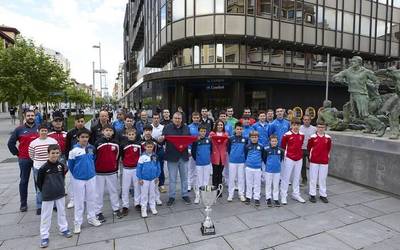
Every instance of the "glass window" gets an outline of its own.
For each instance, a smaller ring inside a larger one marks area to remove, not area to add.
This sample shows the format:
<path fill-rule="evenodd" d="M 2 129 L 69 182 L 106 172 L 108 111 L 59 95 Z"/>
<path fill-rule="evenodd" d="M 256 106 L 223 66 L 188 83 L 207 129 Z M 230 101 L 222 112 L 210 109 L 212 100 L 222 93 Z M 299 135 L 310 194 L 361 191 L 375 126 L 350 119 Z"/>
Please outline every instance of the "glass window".
<path fill-rule="evenodd" d="M 393 2 L 393 6 L 399 8 L 400 8 L 400 0 L 394 0 Z"/>
<path fill-rule="evenodd" d="M 290 68 L 292 67 L 292 51 L 285 51 L 285 67 Z"/>
<path fill-rule="evenodd" d="M 263 50 L 263 65 L 265 66 L 269 66 L 271 63 L 271 57 L 272 49 L 268 48 L 265 47 Z"/>
<path fill-rule="evenodd" d="M 293 67 L 296 68 L 304 68 L 305 66 L 305 58 L 304 53 L 300 52 L 293 52 Z"/>
<path fill-rule="evenodd" d="M 257 0 L 257 4 L 256 8 L 257 12 L 257 15 L 263 16 L 270 15 L 271 13 L 271 0 Z"/>
<path fill-rule="evenodd" d="M 254 14 L 255 4 L 255 0 L 247 0 L 247 13 L 250 14 Z"/>
<path fill-rule="evenodd" d="M 171 0 L 167 2 L 167 24 L 170 24 L 172 21 L 172 2 Z"/>
<path fill-rule="evenodd" d="M 283 18 L 290 20 L 294 20 L 295 16 L 294 1 L 292 0 L 282 0 L 281 10 L 281 14 Z M 300 7 L 300 19 L 301 17 L 301 5 Z"/>
<path fill-rule="evenodd" d="M 227 13 L 244 13 L 244 0 L 227 0 Z"/>
<path fill-rule="evenodd" d="M 193 62 L 192 57 L 192 49 L 190 48 L 186 48 L 184 49 L 183 50 L 182 59 L 184 67 L 186 65 L 192 65 Z"/>
<path fill-rule="evenodd" d="M 384 39 L 385 33 L 385 21 L 381 20 L 377 20 L 377 31 L 376 38 L 380 39 Z"/>
<path fill-rule="evenodd" d="M 281 16 L 280 4 L 280 0 L 274 0 L 273 3 L 273 14 L 275 18 L 280 18 Z"/>
<path fill-rule="evenodd" d="M 215 0 L 215 13 L 224 13 L 225 11 L 225 0 Z"/>
<path fill-rule="evenodd" d="M 196 3 L 196 15 L 200 15 L 211 14 L 214 12 L 214 1 L 212 0 L 197 0 Z"/>
<path fill-rule="evenodd" d="M 215 46 L 214 44 L 210 44 L 208 45 L 202 45 L 201 54 L 201 63 L 203 64 L 214 63 L 215 61 Z"/>
<path fill-rule="evenodd" d="M 335 30 L 336 24 L 336 13 L 335 9 L 327 8 L 325 8 L 325 13 L 324 28 L 326 29 Z M 323 18 L 322 16 L 321 18 Z"/>
<path fill-rule="evenodd" d="M 271 65 L 274 66 L 278 66 L 283 67 L 284 61 L 284 55 L 283 50 L 278 50 L 274 49 L 272 52 L 271 57 Z"/>
<path fill-rule="evenodd" d="M 361 35 L 368 36 L 370 36 L 370 19 L 369 17 L 361 16 Z"/>
<path fill-rule="evenodd" d="M 239 61 L 239 45 L 237 44 L 225 44 L 225 50 L 224 48 L 225 58 L 225 63 L 238 63 Z"/>
<path fill-rule="evenodd" d="M 200 62 L 200 50 L 199 46 L 195 45 L 197 46 L 194 46 L 194 64 L 199 64 Z"/>
<path fill-rule="evenodd" d="M 342 31 L 342 11 L 337 11 L 337 29 L 338 31 Z"/>
<path fill-rule="evenodd" d="M 222 63 L 223 61 L 223 48 L 222 44 L 217 44 L 216 53 L 216 57 L 217 61 L 215 62 L 219 63 Z"/>
<path fill-rule="evenodd" d="M 326 56 L 316 54 L 318 55 L 313 55 L 313 70 L 326 71 Z"/>
<path fill-rule="evenodd" d="M 194 0 L 186 0 L 186 13 L 187 17 L 189 17 L 193 16 L 194 8 Z"/>
<path fill-rule="evenodd" d="M 306 3 L 304 3 L 304 17 L 302 17 L 301 13 L 302 13 L 298 6 L 300 6 L 302 5 L 299 5 L 299 1 L 297 1 L 296 10 L 297 8 L 296 21 L 298 23 L 302 21 L 302 18 L 304 18 L 304 22 L 307 24 L 311 24 L 315 26 L 316 22 L 317 11 L 320 10 L 320 12 L 318 12 L 318 18 L 322 20 L 323 14 L 323 10 L 322 8 L 318 9 L 317 6 L 317 5 Z"/>
<path fill-rule="evenodd" d="M 185 10 L 184 11 L 185 5 L 185 1 L 183 0 L 173 0 L 173 21 L 175 21 L 184 18 Z"/>
<path fill-rule="evenodd" d="M 353 31 L 354 18 L 353 14 L 352 14 L 345 12 L 344 13 L 344 22 L 343 31 L 346 32 L 352 33 Z"/>
<path fill-rule="evenodd" d="M 240 47 L 240 64 L 246 64 L 247 60 L 246 46 L 245 44 L 241 44 Z"/>
<path fill-rule="evenodd" d="M 163 5 L 160 10 L 160 15 L 161 29 L 163 29 L 166 25 L 166 5 Z"/>
<path fill-rule="evenodd" d="M 262 47 L 250 46 L 248 46 L 247 49 L 247 55 L 248 63 L 251 64 L 261 64 L 262 60 Z"/>

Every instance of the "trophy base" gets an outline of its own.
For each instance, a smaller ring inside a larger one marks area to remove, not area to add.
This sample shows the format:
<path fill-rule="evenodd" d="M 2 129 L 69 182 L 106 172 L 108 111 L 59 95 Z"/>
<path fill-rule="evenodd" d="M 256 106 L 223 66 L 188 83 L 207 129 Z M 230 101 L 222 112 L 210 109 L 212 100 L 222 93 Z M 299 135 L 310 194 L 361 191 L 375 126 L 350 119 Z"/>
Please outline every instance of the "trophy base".
<path fill-rule="evenodd" d="M 201 225 L 201 232 L 203 236 L 210 235 L 215 235 L 216 233 L 214 225 L 213 225 L 210 227 L 204 227 L 204 225 Z"/>

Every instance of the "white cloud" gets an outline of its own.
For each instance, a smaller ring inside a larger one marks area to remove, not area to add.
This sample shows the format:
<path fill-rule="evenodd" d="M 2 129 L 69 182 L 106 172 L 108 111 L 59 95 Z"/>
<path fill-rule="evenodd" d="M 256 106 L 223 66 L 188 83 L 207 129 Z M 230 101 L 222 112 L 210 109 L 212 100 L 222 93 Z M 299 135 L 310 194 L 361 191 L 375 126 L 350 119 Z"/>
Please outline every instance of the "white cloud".
<path fill-rule="evenodd" d="M 123 60 L 123 46 L 122 44 L 123 22 L 126 0 L 87 0 L 83 1 L 75 0 L 50 0 L 46 5 L 44 1 L 34 6 L 36 10 L 29 13 L 16 11 L 15 8 L 0 6 L 0 24 L 14 27 L 21 31 L 22 35 L 32 39 L 38 44 L 61 52 L 71 63 L 71 76 L 75 78 L 79 81 L 88 84 L 92 84 L 92 61 L 95 61 L 98 68 L 98 50 L 93 49 L 92 45 L 96 44 L 100 41 L 102 45 L 102 67 L 108 71 L 107 79 L 110 94 L 117 74 L 118 66 Z M 28 7 L 22 5 L 34 1 L 30 0 L 21 0 L 21 2 L 13 1 L 13 5 L 19 4 L 20 9 Z M 100 84 L 96 83 L 98 89 Z"/>

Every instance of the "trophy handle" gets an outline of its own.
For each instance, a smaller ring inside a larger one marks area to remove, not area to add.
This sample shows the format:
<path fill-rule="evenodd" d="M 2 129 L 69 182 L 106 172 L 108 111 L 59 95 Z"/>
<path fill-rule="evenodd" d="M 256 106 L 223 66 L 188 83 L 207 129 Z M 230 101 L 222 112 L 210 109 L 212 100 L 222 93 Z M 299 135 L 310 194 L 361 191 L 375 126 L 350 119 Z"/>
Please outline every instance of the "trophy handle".
<path fill-rule="evenodd" d="M 218 191 L 219 194 L 218 194 L 216 198 L 218 199 L 222 194 L 223 188 L 223 184 L 219 184 L 218 187 L 217 191 Z"/>

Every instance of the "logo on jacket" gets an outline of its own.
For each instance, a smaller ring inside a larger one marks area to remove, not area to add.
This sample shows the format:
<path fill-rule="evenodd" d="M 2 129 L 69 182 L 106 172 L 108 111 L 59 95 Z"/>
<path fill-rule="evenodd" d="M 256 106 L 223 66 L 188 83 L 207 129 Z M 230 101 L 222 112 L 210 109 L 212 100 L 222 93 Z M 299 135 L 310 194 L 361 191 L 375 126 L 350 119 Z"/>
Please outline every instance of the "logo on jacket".
<path fill-rule="evenodd" d="M 261 150 L 261 147 L 259 146 L 258 145 L 256 149 L 258 150 Z"/>
<path fill-rule="evenodd" d="M 135 146 L 133 149 L 134 152 L 137 152 L 138 150 Z"/>
<path fill-rule="evenodd" d="M 116 149 L 115 145 L 114 147 L 113 145 L 111 148 L 112 151 L 115 151 Z"/>
<path fill-rule="evenodd" d="M 157 159 L 158 158 L 154 155 L 152 156 L 151 157 L 151 161 L 156 161 Z"/>
<path fill-rule="evenodd" d="M 87 148 L 87 153 L 89 154 L 93 154 L 94 153 L 92 148 Z"/>
<path fill-rule="evenodd" d="M 57 166 L 58 170 L 58 171 L 62 171 L 62 166 L 60 165 Z"/>
<path fill-rule="evenodd" d="M 245 144 L 245 139 L 244 138 L 241 140 L 243 144 L 244 142 Z"/>
<path fill-rule="evenodd" d="M 209 142 L 208 138 L 205 142 L 206 143 L 208 144 Z"/>
<path fill-rule="evenodd" d="M 276 152 L 279 154 L 281 154 L 281 151 L 279 150 Z"/>

